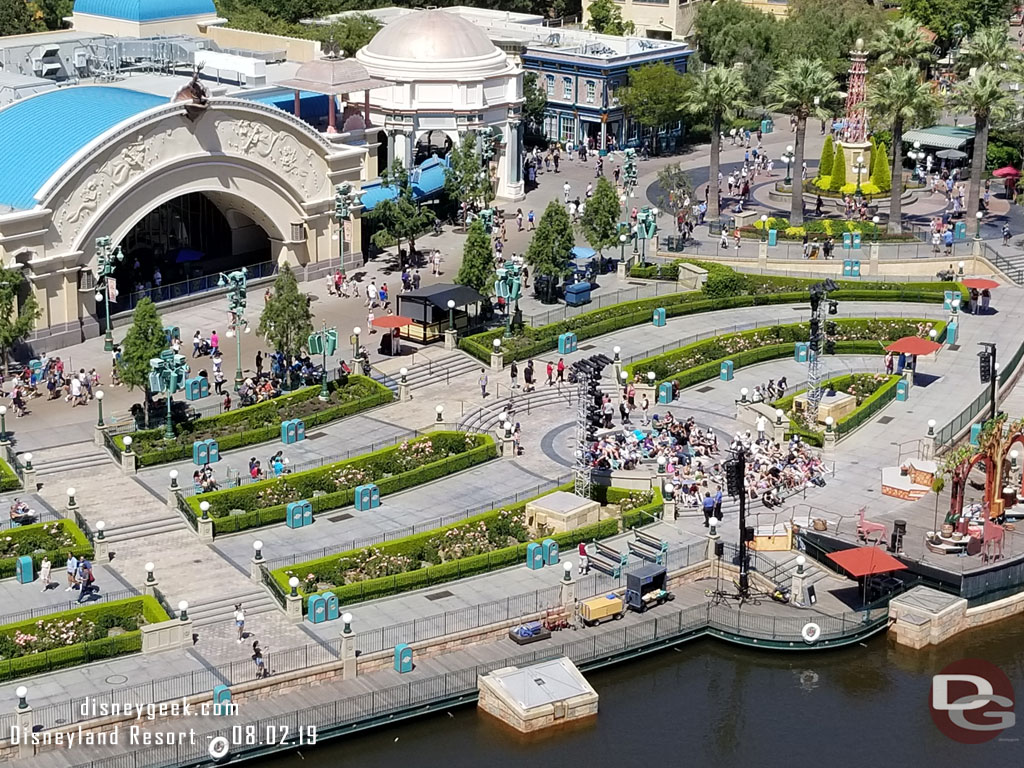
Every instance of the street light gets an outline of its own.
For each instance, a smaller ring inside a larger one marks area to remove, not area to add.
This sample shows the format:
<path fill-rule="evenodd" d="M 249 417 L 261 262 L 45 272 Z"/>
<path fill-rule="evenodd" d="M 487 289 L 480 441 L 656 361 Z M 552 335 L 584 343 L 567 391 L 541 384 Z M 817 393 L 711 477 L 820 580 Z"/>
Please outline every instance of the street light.
<path fill-rule="evenodd" d="M 914 164 L 913 178 L 917 179 L 921 177 L 919 165 L 926 156 L 926 152 L 921 149 L 921 144 L 918 140 L 913 143 L 913 148 L 907 152 L 907 156 Z"/>
<path fill-rule="evenodd" d="M 862 195 L 861 182 L 862 173 L 866 168 L 863 155 L 859 155 L 855 160 L 853 164 L 853 168 L 857 174 L 857 182 L 855 194 L 858 198 Z"/>
<path fill-rule="evenodd" d="M 234 336 L 236 340 L 236 371 L 234 385 L 234 391 L 239 391 L 243 383 L 241 349 L 241 335 L 243 331 L 248 332 L 247 322 L 244 317 L 247 300 L 247 270 L 244 268 L 227 274 L 221 273 L 218 282 L 218 287 L 227 287 L 228 309 L 232 319 L 227 332 L 229 338 Z"/>
<path fill-rule="evenodd" d="M 781 155 L 781 161 L 786 164 L 786 177 L 784 181 L 784 185 L 788 186 L 792 184 L 791 171 L 791 165 L 794 161 L 795 157 L 792 145 L 788 145 L 785 152 Z"/>
<path fill-rule="evenodd" d="M 977 222 L 975 239 L 980 241 L 981 237 L 980 232 L 981 225 L 984 215 L 983 211 L 978 210 L 976 214 L 976 218 Z"/>
<path fill-rule="evenodd" d="M 102 404 L 104 393 L 101 389 L 95 392 L 95 398 L 97 402 L 98 410 L 98 416 L 97 427 L 103 428 L 104 424 Z"/>
<path fill-rule="evenodd" d="M 928 430 L 927 434 L 929 437 L 934 436 L 935 432 L 934 432 L 936 424 L 937 423 L 935 419 L 929 419 L 927 423 Z"/>
<path fill-rule="evenodd" d="M 454 299 L 449 299 L 447 302 L 447 307 L 449 311 L 449 329 L 453 331 L 455 330 L 454 319 L 454 310 L 456 305 Z"/>
<path fill-rule="evenodd" d="M 626 234 L 623 233 L 619 235 L 620 249 L 620 261 L 625 261 L 625 245 L 629 238 Z"/>
<path fill-rule="evenodd" d="M 874 241 L 877 242 L 878 240 L 879 228 L 880 218 L 877 214 L 872 217 L 872 222 L 875 226 L 874 233 Z"/>
<path fill-rule="evenodd" d="M 95 249 L 97 258 L 96 301 L 104 301 L 105 307 L 105 320 L 104 351 L 113 351 L 113 344 L 112 329 L 110 319 L 110 288 L 115 286 L 110 282 L 115 268 L 115 263 L 121 262 L 124 256 L 120 246 L 113 247 L 110 237 L 100 237 L 95 240 Z"/>
<path fill-rule="evenodd" d="M 361 334 L 361 330 L 360 327 L 353 327 L 353 359 L 359 358 L 358 357 L 359 338 Z"/>
<path fill-rule="evenodd" d="M 7 407 L 0 404 L 0 441 L 7 442 L 6 419 Z"/>
<path fill-rule="evenodd" d="M 767 232 L 767 226 L 768 216 L 765 214 L 761 214 L 760 220 L 762 225 L 761 230 L 761 241 L 765 243 Z"/>

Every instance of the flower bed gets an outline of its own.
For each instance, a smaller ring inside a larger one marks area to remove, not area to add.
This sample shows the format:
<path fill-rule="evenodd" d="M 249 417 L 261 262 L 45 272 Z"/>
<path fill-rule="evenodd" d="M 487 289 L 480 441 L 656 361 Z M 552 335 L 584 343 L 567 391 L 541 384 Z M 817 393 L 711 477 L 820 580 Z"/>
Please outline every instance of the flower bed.
<path fill-rule="evenodd" d="M 394 394 L 382 384 L 362 376 L 349 376 L 345 382 L 333 382 L 329 385 L 331 398 L 326 402 L 319 401 L 320 385 L 307 387 L 271 400 L 213 416 L 175 424 L 176 438 L 172 441 L 165 440 L 163 428 L 132 432 L 133 451 L 138 455 L 138 466 L 150 466 L 191 457 L 193 441 L 211 438 L 218 440 L 220 452 L 272 440 L 280 435 L 280 423 L 286 419 L 301 418 L 308 429 L 390 402 Z M 124 450 L 123 434 L 113 438 L 119 449 Z"/>
<path fill-rule="evenodd" d="M 718 378 L 722 361 L 733 360 L 734 368 L 793 355 L 795 342 L 806 341 L 809 334 L 808 323 L 797 323 L 729 334 L 712 339 L 693 343 L 672 351 L 631 364 L 625 368 L 631 375 L 638 371 L 645 375 L 653 370 L 657 383 L 674 379 L 682 389 L 712 378 Z M 884 344 L 905 336 L 927 335 L 928 330 L 935 328 L 938 332 L 937 340 L 942 341 L 945 333 L 945 322 L 920 319 L 837 319 L 838 332 L 835 336 L 837 354 L 882 354 Z"/>
<path fill-rule="evenodd" d="M 33 559 L 36 570 L 44 557 L 49 558 L 54 568 L 64 565 L 71 553 L 77 557 L 93 555 L 93 548 L 85 535 L 75 523 L 65 518 L 53 521 L 38 523 L 9 529 L 0 533 L 0 578 L 9 578 L 15 576 L 17 559 L 21 556 L 30 555 Z"/>
<path fill-rule="evenodd" d="M 41 673 L 140 651 L 142 644 L 140 627 L 144 624 L 165 621 L 170 618 L 154 597 L 140 596 L 123 600 L 99 604 L 53 614 L 21 622 L 0 626 L 0 681 Z"/>
<path fill-rule="evenodd" d="M 5 461 L 0 458 L 0 492 L 3 492 L 20 489 L 22 486 L 21 480 L 11 466 Z"/>
<path fill-rule="evenodd" d="M 502 509 L 489 511 L 457 523 L 374 546 L 284 567 L 271 572 L 272 580 L 281 595 L 289 593 L 288 580 L 295 575 L 301 580 L 299 590 L 303 596 L 333 592 L 343 605 L 412 590 L 523 563 L 528 543 L 549 537 L 541 536 L 531 539 L 525 523 L 525 508 L 531 499 Z M 659 490 L 644 492 L 595 488 L 602 503 L 623 503 L 622 528 L 646 524 L 662 510 L 662 498 Z M 550 535 L 564 551 L 584 541 L 614 536 L 619 530 L 619 520 L 608 519 L 570 532 Z M 557 490 L 570 490 L 572 486 L 566 485 Z"/>
<path fill-rule="evenodd" d="M 316 513 L 353 504 L 354 487 L 369 482 L 376 483 L 382 496 L 393 493 L 440 478 L 494 458 L 498 455 L 494 441 L 489 435 L 441 431 L 407 442 L 320 468 L 253 483 L 240 487 L 211 492 L 185 499 L 183 509 L 199 518 L 199 503 L 208 501 L 215 533 L 222 534 L 284 521 L 288 502 L 308 499 Z"/>
<path fill-rule="evenodd" d="M 861 425 L 895 398 L 897 384 L 902 377 L 897 375 L 859 373 L 836 377 L 822 383 L 823 390 L 831 388 L 854 395 L 857 399 L 857 406 L 852 412 L 833 425 L 837 437 L 842 437 Z M 794 413 L 793 406 L 795 398 L 808 390 L 802 390 L 774 402 L 773 406 L 786 412 L 789 417 L 790 428 L 786 434 L 797 434 L 806 442 L 818 446 L 824 445 L 824 429 L 817 425 L 810 425 L 802 415 Z"/>
<path fill-rule="evenodd" d="M 779 238 L 783 240 L 801 240 L 805 234 L 811 235 L 831 236 L 841 241 L 843 233 L 861 232 L 862 242 L 912 242 L 919 240 L 913 233 L 892 234 L 887 232 L 884 227 L 876 225 L 871 221 L 864 221 L 857 219 L 826 218 L 810 220 L 799 226 L 791 226 L 789 220 L 784 217 L 770 217 L 765 224 L 768 230 L 775 229 Z M 762 237 L 763 222 L 757 221 L 752 225 L 741 228 L 741 234 L 746 237 Z"/>
<path fill-rule="evenodd" d="M 708 280 L 702 290 L 668 294 L 653 298 L 636 300 L 582 313 L 571 318 L 539 327 L 527 327 L 510 339 L 501 339 L 505 362 L 526 360 L 556 349 L 559 334 L 573 331 L 580 341 L 625 328 L 650 322 L 654 308 L 665 308 L 667 318 L 704 312 L 750 306 L 807 302 L 807 288 L 821 280 L 747 275 L 717 263 L 682 259 L 671 265 L 662 265 L 662 275 L 674 280 L 680 263 L 691 263 L 708 270 Z M 855 281 L 840 281 L 840 290 L 830 295 L 839 300 L 866 301 L 898 301 L 902 303 L 942 303 L 945 290 L 963 290 L 958 283 L 878 283 Z M 503 327 L 459 339 L 460 347 L 482 361 L 489 363 L 493 340 L 503 336 Z M 635 277 L 653 277 L 656 273 L 656 266 L 633 267 L 631 275 Z"/>

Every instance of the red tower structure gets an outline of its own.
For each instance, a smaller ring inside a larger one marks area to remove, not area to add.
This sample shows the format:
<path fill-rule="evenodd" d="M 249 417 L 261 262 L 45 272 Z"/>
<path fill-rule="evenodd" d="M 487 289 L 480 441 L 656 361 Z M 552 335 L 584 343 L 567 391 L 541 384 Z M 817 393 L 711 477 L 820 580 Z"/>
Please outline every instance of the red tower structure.
<path fill-rule="evenodd" d="M 851 63 L 849 71 L 848 90 L 845 108 L 845 123 L 842 140 L 844 145 L 850 144 L 854 145 L 863 143 L 866 139 L 865 87 L 867 68 L 866 62 L 868 54 L 863 45 L 863 40 L 858 39 L 854 50 L 850 51 Z"/>

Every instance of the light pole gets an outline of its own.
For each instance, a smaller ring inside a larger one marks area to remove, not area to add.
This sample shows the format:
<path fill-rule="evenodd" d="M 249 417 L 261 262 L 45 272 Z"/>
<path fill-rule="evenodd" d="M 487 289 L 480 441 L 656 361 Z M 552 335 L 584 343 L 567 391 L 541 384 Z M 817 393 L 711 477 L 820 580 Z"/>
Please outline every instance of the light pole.
<path fill-rule="evenodd" d="M 95 240 L 95 249 L 97 257 L 97 263 L 96 298 L 97 302 L 103 300 L 105 305 L 105 324 L 104 351 L 113 351 L 113 341 L 110 317 L 110 280 L 115 268 L 115 263 L 121 262 L 124 257 L 120 246 L 114 247 L 112 246 L 110 237 L 100 237 Z"/>
<path fill-rule="evenodd" d="M 855 192 L 855 196 L 859 198 L 862 194 L 861 179 L 863 170 L 866 168 L 863 155 L 859 155 L 854 162 L 853 167 L 857 174 L 857 183 Z"/>
<path fill-rule="evenodd" d="M 358 359 L 359 353 L 359 338 L 362 330 L 358 327 L 354 327 L 352 340 L 353 344 L 353 360 Z"/>
<path fill-rule="evenodd" d="M 925 158 L 926 154 L 921 148 L 921 144 L 919 141 L 915 141 L 911 150 L 907 152 L 907 156 L 914 164 L 913 178 L 916 180 L 921 177 L 919 166 L 921 162 Z"/>
<path fill-rule="evenodd" d="M 795 158 L 794 149 L 792 145 L 788 145 L 785 152 L 782 155 L 780 159 L 786 164 L 786 176 L 784 181 L 784 185 L 789 186 L 792 184 L 791 171 L 791 166 Z"/>
<path fill-rule="evenodd" d="M 878 242 L 879 228 L 880 218 L 877 214 L 872 217 L 872 222 L 875 228 L 874 231 L 874 242 Z"/>
<path fill-rule="evenodd" d="M 351 209 L 360 203 L 360 193 L 356 192 L 351 183 L 345 182 L 335 187 L 335 217 L 338 225 L 339 255 L 339 269 L 345 275 L 344 256 L 344 221 L 351 218 Z"/>
<path fill-rule="evenodd" d="M 6 421 L 7 407 L 0 404 L 0 442 L 7 442 Z"/>
<path fill-rule="evenodd" d="M 620 249 L 620 261 L 625 262 L 625 245 L 629 238 L 625 233 L 619 235 Z"/>
<path fill-rule="evenodd" d="M 449 299 L 447 302 L 447 306 L 449 314 L 449 329 L 455 332 L 454 315 L 454 310 L 456 305 L 454 299 Z"/>
<path fill-rule="evenodd" d="M 765 213 L 761 215 L 760 220 L 762 225 L 761 230 L 761 242 L 765 242 L 767 237 L 767 225 L 768 217 Z"/>
<path fill-rule="evenodd" d="M 234 387 L 236 393 L 241 388 L 243 380 L 241 350 L 241 336 L 243 327 L 245 333 L 249 333 L 250 329 L 244 317 L 247 299 L 247 272 L 245 268 L 227 274 L 221 273 L 218 282 L 218 287 L 228 287 L 227 293 L 229 314 L 231 319 L 227 332 L 228 337 L 234 336 L 236 340 L 236 369 Z"/>
<path fill-rule="evenodd" d="M 980 242 L 981 238 L 980 229 L 981 229 L 981 225 L 984 215 L 983 211 L 976 211 L 976 227 L 975 240 Z"/>
<path fill-rule="evenodd" d="M 188 369 L 184 356 L 175 353 L 171 350 L 164 350 L 159 357 L 150 359 L 151 368 L 149 386 L 151 392 L 160 392 L 165 394 L 166 408 L 165 440 L 174 440 L 174 433 L 172 417 L 172 395 L 181 388 L 188 374 Z M 129 438 L 125 438 L 126 445 Z"/>
<path fill-rule="evenodd" d="M 102 404 L 104 393 L 102 390 L 97 390 L 94 395 L 97 402 L 98 410 L 98 416 L 97 427 L 103 428 L 104 424 Z"/>

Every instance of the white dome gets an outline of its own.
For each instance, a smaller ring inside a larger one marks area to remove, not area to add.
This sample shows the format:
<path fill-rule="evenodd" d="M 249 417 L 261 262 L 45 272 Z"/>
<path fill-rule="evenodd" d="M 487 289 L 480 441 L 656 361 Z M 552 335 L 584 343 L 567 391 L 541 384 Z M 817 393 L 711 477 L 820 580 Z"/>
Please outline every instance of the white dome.
<path fill-rule="evenodd" d="M 491 42 L 484 30 L 462 17 L 442 10 L 422 10 L 408 13 L 387 25 L 363 48 L 357 52 L 356 59 L 365 66 L 371 76 L 402 82 L 422 80 L 452 79 L 462 81 L 481 79 L 513 73 L 517 70 L 508 60 L 507 55 Z"/>
<path fill-rule="evenodd" d="M 379 32 L 363 50 L 368 54 L 411 61 L 431 62 L 461 60 L 491 55 L 497 49 L 482 29 L 460 16 L 440 10 L 426 10 L 407 14 L 390 23 Z"/>

